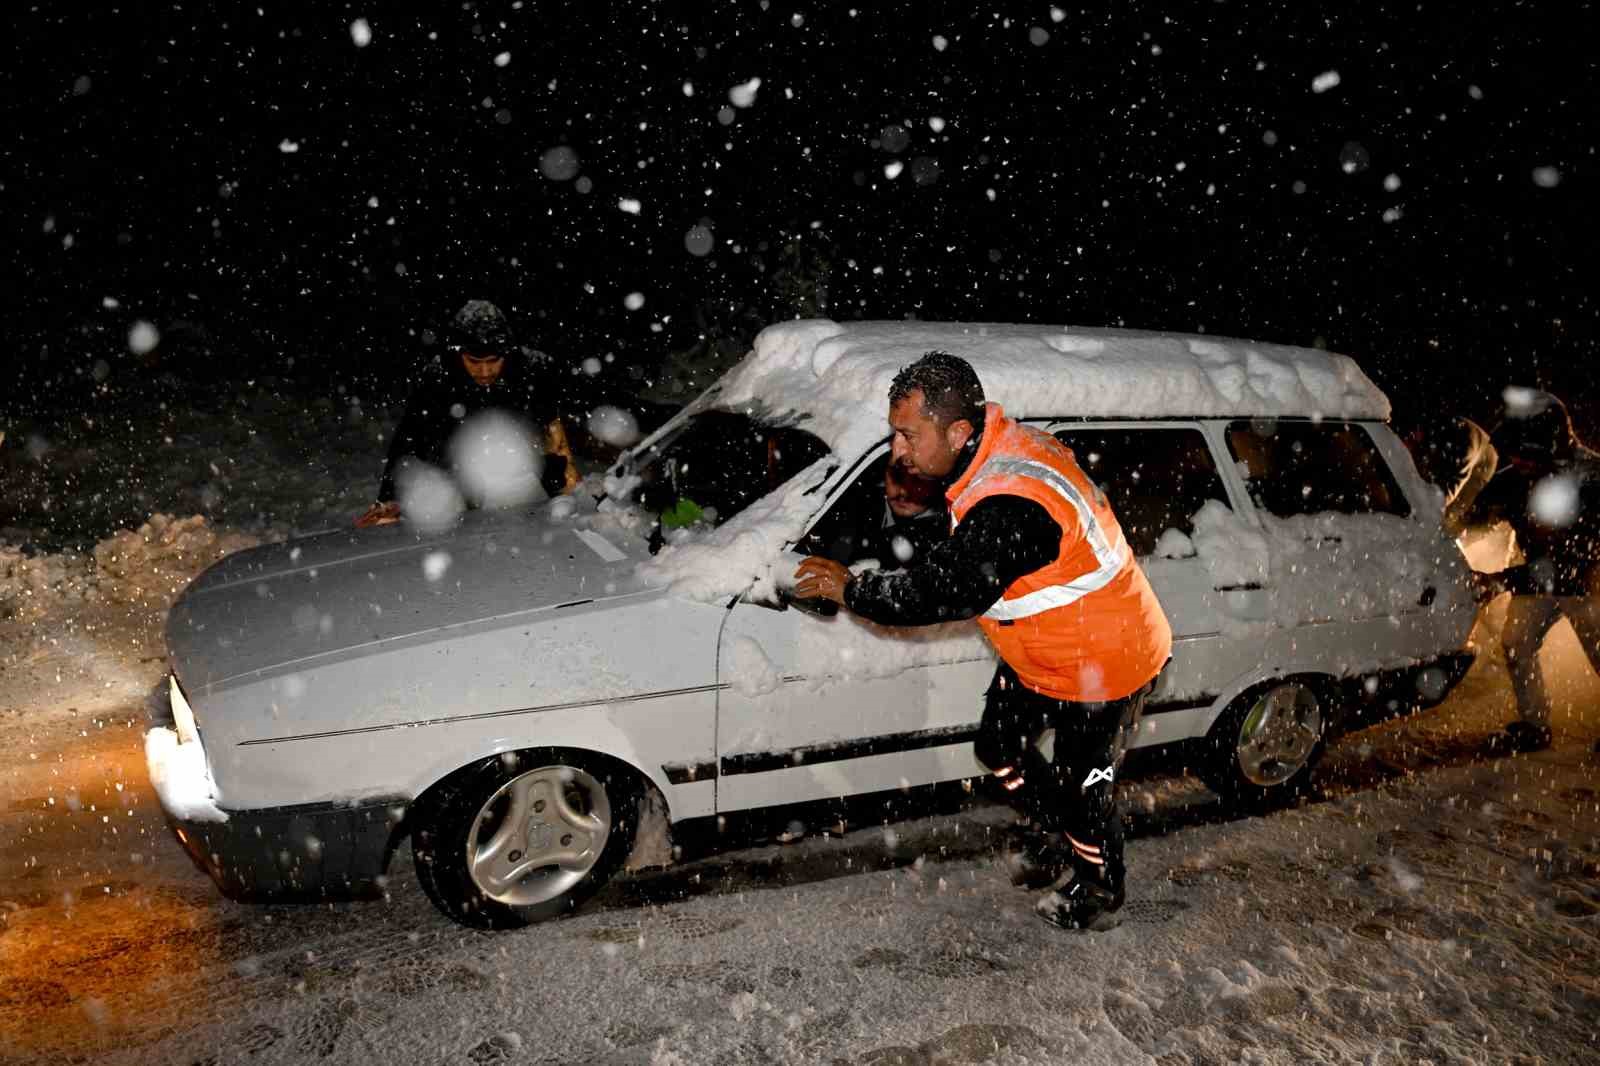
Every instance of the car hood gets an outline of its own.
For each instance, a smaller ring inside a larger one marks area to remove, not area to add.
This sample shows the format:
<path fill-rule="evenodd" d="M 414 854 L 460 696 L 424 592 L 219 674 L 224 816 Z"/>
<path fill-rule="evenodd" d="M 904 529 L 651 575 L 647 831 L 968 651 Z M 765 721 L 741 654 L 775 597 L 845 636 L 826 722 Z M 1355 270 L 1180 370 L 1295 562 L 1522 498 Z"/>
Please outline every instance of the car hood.
<path fill-rule="evenodd" d="M 176 672 L 192 693 L 285 670 L 301 670 L 404 641 L 426 640 L 464 630 L 515 623 L 559 607 L 627 595 L 644 587 L 635 571 L 646 550 L 641 542 L 595 532 L 580 519 L 555 520 L 545 505 L 530 513 L 473 511 L 447 532 L 427 534 L 407 524 L 327 533 L 264 546 L 231 555 L 204 571 L 182 594 L 168 615 L 167 644 Z"/>

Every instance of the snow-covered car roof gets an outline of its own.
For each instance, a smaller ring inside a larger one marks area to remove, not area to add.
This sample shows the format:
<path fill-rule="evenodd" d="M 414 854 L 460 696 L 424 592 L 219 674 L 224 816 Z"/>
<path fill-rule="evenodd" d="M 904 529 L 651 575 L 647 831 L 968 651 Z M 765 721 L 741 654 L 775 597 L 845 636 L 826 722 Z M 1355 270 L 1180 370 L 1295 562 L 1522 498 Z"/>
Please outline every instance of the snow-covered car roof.
<path fill-rule="evenodd" d="M 855 454 L 886 434 L 887 392 L 895 373 L 932 348 L 965 357 L 974 367 L 988 396 L 1013 416 L 1154 417 L 1319 417 L 1386 420 L 1390 409 L 1387 398 L 1349 357 L 1325 351 L 1219 337 L 1033 324 L 980 324 L 904 321 L 841 323 L 819 319 L 778 323 L 760 332 L 751 351 L 707 398 L 714 407 L 801 416 L 802 424 L 841 455 Z"/>

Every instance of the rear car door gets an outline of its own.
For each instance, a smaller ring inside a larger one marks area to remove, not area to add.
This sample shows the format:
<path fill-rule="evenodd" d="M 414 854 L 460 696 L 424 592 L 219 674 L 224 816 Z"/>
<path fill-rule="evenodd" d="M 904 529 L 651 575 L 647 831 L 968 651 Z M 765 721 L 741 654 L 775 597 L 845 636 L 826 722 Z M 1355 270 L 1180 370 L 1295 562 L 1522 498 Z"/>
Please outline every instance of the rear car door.
<path fill-rule="evenodd" d="M 1300 655 L 1320 657 L 1331 673 L 1349 675 L 1453 650 L 1459 643 L 1448 638 L 1471 613 L 1470 599 L 1465 599 L 1460 555 L 1440 532 L 1437 514 L 1407 496 L 1393 466 L 1404 454 L 1386 426 L 1337 420 L 1257 419 L 1232 421 L 1220 426 L 1238 477 L 1255 506 L 1270 547 L 1273 593 L 1271 615 L 1276 628 L 1293 631 Z"/>
<path fill-rule="evenodd" d="M 1249 516 L 1239 517 L 1207 428 L 1199 422 L 1095 422 L 1054 424 L 1050 431 L 1072 449 L 1079 466 L 1109 499 L 1127 541 L 1151 583 L 1173 630 L 1173 657 L 1148 705 L 1136 746 L 1153 745 L 1202 734 L 1209 725 L 1211 704 L 1241 674 L 1258 669 L 1258 648 L 1238 632 L 1266 619 L 1270 577 L 1266 546 Z"/>

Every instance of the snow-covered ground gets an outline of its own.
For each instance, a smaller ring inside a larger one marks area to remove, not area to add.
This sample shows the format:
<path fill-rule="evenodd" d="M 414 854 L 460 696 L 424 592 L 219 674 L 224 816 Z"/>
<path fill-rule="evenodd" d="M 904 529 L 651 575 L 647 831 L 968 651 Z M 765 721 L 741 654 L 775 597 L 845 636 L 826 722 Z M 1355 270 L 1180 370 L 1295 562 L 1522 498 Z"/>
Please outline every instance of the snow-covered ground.
<path fill-rule="evenodd" d="M 688 864 L 619 881 L 575 918 L 504 935 L 469 933 L 439 917 L 415 885 L 406 848 L 396 856 L 388 901 L 327 907 L 251 907 L 224 902 L 166 834 L 144 769 L 142 697 L 162 676 L 161 618 L 178 588 L 212 559 L 248 543 L 349 521 L 370 500 L 391 415 L 244 394 L 139 416 L 9 432 L 0 453 L 8 493 L 0 560 L 0 1062 L 731 1062 L 1480 1063 L 1600 1061 L 1600 757 L 1600 691 L 1564 623 L 1543 651 L 1557 706 L 1555 749 L 1532 757 L 1490 758 L 1484 741 L 1513 714 L 1496 637 L 1503 600 L 1479 621 L 1480 663 L 1441 709 L 1351 736 L 1332 748 L 1322 771 L 1327 801 L 1266 817 L 1218 821 L 1210 795 L 1185 777 L 1136 778 L 1125 785 L 1134 813 L 1128 921 L 1110 934 L 1069 937 L 1033 918 L 1030 897 L 1007 884 L 1000 857 L 1008 813 L 988 804 L 791 845 L 700 851 Z"/>

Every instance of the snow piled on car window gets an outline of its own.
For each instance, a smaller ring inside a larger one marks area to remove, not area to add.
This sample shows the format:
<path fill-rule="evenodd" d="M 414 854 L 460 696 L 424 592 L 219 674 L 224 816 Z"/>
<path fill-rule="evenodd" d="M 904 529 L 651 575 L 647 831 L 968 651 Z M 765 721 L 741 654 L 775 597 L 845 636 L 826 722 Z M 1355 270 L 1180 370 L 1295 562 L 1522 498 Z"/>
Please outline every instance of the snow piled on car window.
<path fill-rule="evenodd" d="M 730 373 L 717 405 L 737 411 L 755 403 L 770 411 L 789 410 L 805 418 L 803 424 L 843 456 L 852 456 L 886 433 L 887 391 L 896 372 L 929 350 L 940 348 L 971 361 L 989 397 L 1017 417 L 1064 415 L 1101 417 L 1212 416 L 1320 417 L 1382 420 L 1390 414 L 1388 400 L 1349 357 L 1328 352 L 1223 338 L 1036 325 L 899 322 L 836 323 L 825 319 L 778 323 L 762 331 L 748 356 Z"/>
<path fill-rule="evenodd" d="M 1259 526 L 1241 519 L 1219 501 L 1210 500 L 1193 517 L 1192 549 L 1217 589 L 1234 588 L 1245 594 L 1265 597 L 1267 608 L 1263 618 L 1242 618 L 1224 610 L 1216 614 L 1225 633 L 1240 635 L 1332 622 L 1386 619 L 1400 625 L 1405 615 L 1415 611 L 1432 587 L 1430 618 L 1451 614 L 1469 595 L 1463 559 L 1448 541 L 1421 536 L 1416 522 L 1391 515 L 1325 513 L 1281 518 L 1261 513 Z M 1158 593 L 1175 569 L 1196 565 L 1185 558 L 1149 557 L 1140 562 Z M 1349 648 L 1347 674 L 1387 665 L 1381 649 Z"/>
<path fill-rule="evenodd" d="M 823 457 L 789 480 L 783 487 L 753 503 L 720 527 L 698 527 L 639 566 L 639 575 L 648 585 L 665 586 L 674 594 L 704 602 L 749 591 L 758 598 L 772 599 L 777 595 L 770 568 L 788 543 L 799 535 L 806 520 L 824 503 L 824 494 L 818 488 L 835 462 L 832 457 Z"/>

